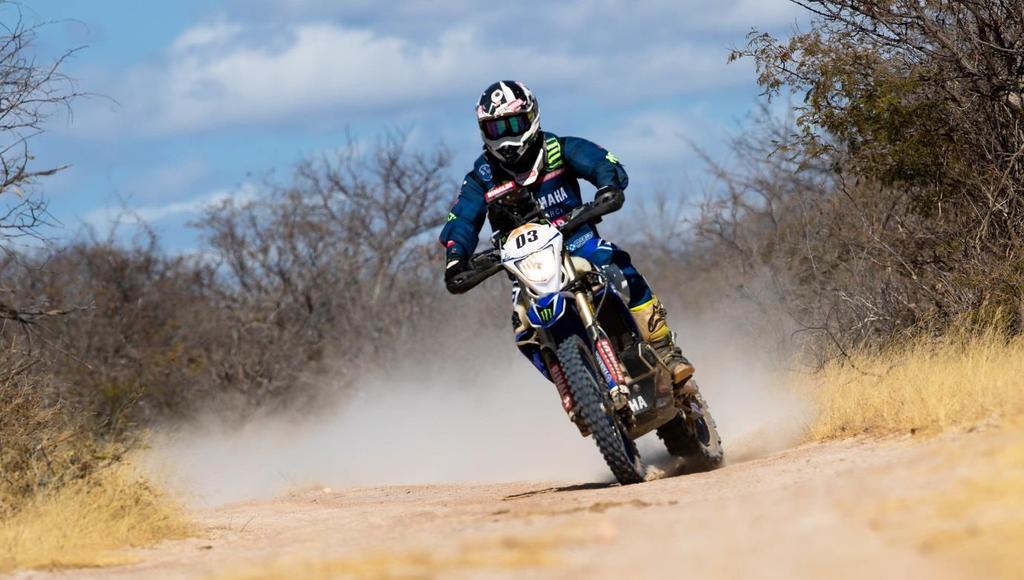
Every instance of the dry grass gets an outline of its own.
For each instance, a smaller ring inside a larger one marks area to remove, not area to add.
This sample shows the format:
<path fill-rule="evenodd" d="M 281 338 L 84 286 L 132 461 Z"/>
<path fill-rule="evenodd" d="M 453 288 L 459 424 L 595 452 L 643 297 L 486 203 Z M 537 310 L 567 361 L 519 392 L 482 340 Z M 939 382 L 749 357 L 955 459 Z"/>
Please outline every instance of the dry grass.
<path fill-rule="evenodd" d="M 812 393 L 818 404 L 818 414 L 807 432 L 811 440 L 828 440 L 865 434 L 882 436 L 901 433 L 936 435 L 990 423 L 1001 427 L 984 440 L 973 439 L 970 445 L 956 435 L 935 443 L 935 454 L 950 456 L 935 477 L 948 485 L 905 500 L 890 502 L 879 507 L 885 529 L 915 543 L 923 553 L 960 560 L 979 576 L 998 578 L 1019 578 L 1024 542 L 1024 340 L 989 332 L 976 333 L 954 332 L 942 338 L 922 338 L 900 347 L 877 353 L 860 353 L 828 366 L 812 380 Z"/>
<path fill-rule="evenodd" d="M 189 530 L 180 508 L 136 473 L 125 460 L 129 444 L 81 418 L 82 410 L 65 407 L 61 398 L 50 396 L 52 385 L 44 374 L 31 374 L 31 360 L 12 349 L 0 349 L 0 425 L 0 574 L 22 568 L 106 565 L 125 560 L 114 553 L 119 548 L 150 544 L 165 538 L 183 536 Z"/>
<path fill-rule="evenodd" d="M 813 394 L 818 403 L 819 414 L 809 428 L 809 438 L 813 440 L 837 439 L 861 434 L 882 435 L 901 433 L 938 433 L 946 430 L 971 426 L 983 421 L 1012 418 L 1024 414 L 1024 338 L 1006 339 L 994 333 L 952 334 L 940 339 L 920 339 L 905 346 L 874 354 L 855 354 L 849 359 L 830 364 L 814 379 Z"/>
<path fill-rule="evenodd" d="M 96 472 L 85 479 L 72 482 L 53 492 L 39 494 L 11 516 L 0 522 L 0 573 L 25 568 L 88 567 L 111 565 L 124 562 L 127 558 L 116 551 L 125 547 L 150 545 L 163 539 L 187 536 L 190 528 L 180 507 L 142 478 L 129 465 L 122 464 Z"/>

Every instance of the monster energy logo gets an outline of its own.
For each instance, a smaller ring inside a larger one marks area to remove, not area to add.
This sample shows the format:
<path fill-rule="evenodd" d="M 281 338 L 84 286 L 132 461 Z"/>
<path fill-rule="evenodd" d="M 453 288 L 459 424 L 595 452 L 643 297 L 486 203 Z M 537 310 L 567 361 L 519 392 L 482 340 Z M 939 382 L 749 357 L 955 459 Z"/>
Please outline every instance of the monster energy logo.
<path fill-rule="evenodd" d="M 457 217 L 455 213 L 449 212 L 448 216 L 447 217 L 447 221 L 449 222 L 453 221 L 458 218 Z"/>
<path fill-rule="evenodd" d="M 550 306 L 538 310 L 538 315 L 543 322 L 547 322 L 551 320 L 554 314 L 554 309 Z"/>
<path fill-rule="evenodd" d="M 619 161 L 615 155 L 610 152 L 608 152 L 606 156 L 606 159 L 610 162 L 614 164 L 619 164 Z"/>
<path fill-rule="evenodd" d="M 562 166 L 563 163 L 560 144 L 557 138 L 552 137 L 546 140 L 547 160 L 547 170 L 555 169 Z"/>

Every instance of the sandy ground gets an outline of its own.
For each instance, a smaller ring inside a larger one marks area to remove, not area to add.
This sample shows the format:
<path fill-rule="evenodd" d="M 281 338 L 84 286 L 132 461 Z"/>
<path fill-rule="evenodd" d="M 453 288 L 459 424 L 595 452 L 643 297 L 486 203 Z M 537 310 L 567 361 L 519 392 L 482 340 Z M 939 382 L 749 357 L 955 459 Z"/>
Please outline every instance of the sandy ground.
<path fill-rule="evenodd" d="M 965 525 L 963 514 L 941 512 L 942 500 L 975 475 L 972 465 L 1024 440 L 1020 434 L 992 431 L 951 436 L 920 443 L 912 440 L 854 441 L 807 445 L 762 458 L 733 464 L 711 473 L 669 477 L 625 488 L 601 483 L 545 482 L 376 487 L 308 490 L 277 499 L 228 505 L 196 514 L 203 529 L 199 537 L 134 552 L 135 563 L 117 568 L 20 573 L 19 578 L 353 577 L 487 577 L 618 578 L 657 577 L 740 578 L 933 578 L 1014 577 L 1013 568 L 987 566 L 988 557 L 940 540 Z"/>

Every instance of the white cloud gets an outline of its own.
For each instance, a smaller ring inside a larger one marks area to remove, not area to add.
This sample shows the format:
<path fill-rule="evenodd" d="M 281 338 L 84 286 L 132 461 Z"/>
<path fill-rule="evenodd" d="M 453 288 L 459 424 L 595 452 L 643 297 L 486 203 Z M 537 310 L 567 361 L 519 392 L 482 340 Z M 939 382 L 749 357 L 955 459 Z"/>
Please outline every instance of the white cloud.
<path fill-rule="evenodd" d="M 695 34 L 709 35 L 748 30 L 755 27 L 764 30 L 787 24 L 805 10 L 786 0 L 646 0 L 624 4 L 619 0 L 574 0 L 569 2 L 545 3 L 543 14 L 549 14 L 552 20 L 582 31 L 597 29 L 603 30 L 610 19 L 621 36 L 606 36 L 601 39 L 610 43 L 648 40 L 650 35 L 669 38 Z"/>
<path fill-rule="evenodd" d="M 689 40 L 683 35 L 653 31 L 648 39 L 642 26 L 665 27 L 646 2 L 626 11 L 616 4 L 623 21 L 598 29 L 593 21 L 608 9 L 603 0 L 589 2 L 555 6 L 536 22 L 548 33 L 546 38 L 528 26 L 522 30 L 530 42 L 513 34 L 489 35 L 487 22 L 472 19 L 455 26 L 437 23 L 440 34 L 427 40 L 371 27 L 358 28 L 323 20 L 268 28 L 223 20 L 190 27 L 175 39 L 160 62 L 136 68 L 110 91 L 124 106 L 114 121 L 102 113 L 84 123 L 109 133 L 179 134 L 232 125 L 264 125 L 285 121 L 305 122 L 331 114 L 372 114 L 395 120 L 410 110 L 428 111 L 432 106 L 450 108 L 457 98 L 467 108 L 479 90 L 497 77 L 518 78 L 590 104 L 642 103 L 646 100 L 750 83 L 749 64 L 726 66 L 727 46 L 718 40 Z M 669 10 L 668 17 L 680 18 L 680 9 L 667 3 L 651 3 Z M 572 21 L 573 6 L 584 15 L 580 21 Z M 569 33 L 576 24 L 589 28 L 581 33 Z M 762 6 L 749 0 L 744 0 L 736 6 Z M 600 8 L 596 13 L 579 7 L 585 5 Z M 753 8 L 772 15 L 770 8 Z M 734 19 L 727 10 L 720 18 Z M 706 5 L 705 0 L 683 4 Z"/>
<path fill-rule="evenodd" d="M 133 225 L 144 224 L 155 224 L 173 217 L 189 217 L 196 216 L 204 210 L 228 199 L 239 201 L 250 199 L 255 195 L 256 189 L 252 184 L 245 184 L 239 188 L 231 190 L 222 189 L 185 200 L 168 203 L 134 207 L 109 207 L 92 210 L 83 217 L 83 222 L 102 232 L 106 231 L 115 224 Z"/>
<path fill-rule="evenodd" d="M 187 29 L 175 39 L 171 46 L 171 52 L 176 53 L 182 53 L 194 48 L 204 47 L 223 43 L 237 37 L 243 30 L 241 25 L 220 21 L 219 22 L 205 23 Z"/>
<path fill-rule="evenodd" d="M 334 105 L 362 108 L 372 108 L 433 97 L 440 86 L 437 80 L 450 80 L 460 54 L 468 48 L 468 37 L 457 32 L 445 35 L 435 47 L 413 48 L 398 38 L 378 36 L 369 31 L 349 29 L 329 24 L 308 24 L 292 28 L 289 41 L 281 50 L 241 42 L 221 51 L 220 44 L 194 46 L 187 54 L 173 53 L 169 69 L 165 96 L 155 119 L 156 130 L 169 131 L 243 122 L 260 122 Z"/>
<path fill-rule="evenodd" d="M 565 0 L 558 2 L 543 0 L 522 0 L 506 6 L 493 4 L 482 10 L 476 0 L 391 0 L 385 12 L 377 0 L 230 0 L 229 8 L 234 16 L 242 18 L 257 14 L 269 14 L 276 18 L 338 18 L 344 21 L 373 21 L 376 26 L 386 29 L 411 31 L 414 27 L 425 30 L 452 22 L 492 24 L 496 34 L 535 42 L 557 27 L 587 30 L 599 44 L 649 40 L 645 37 L 607 35 L 610 25 L 615 30 L 633 32 L 641 30 L 649 34 L 659 34 L 667 30 L 678 37 L 680 32 L 709 34 L 747 30 L 753 27 L 764 29 L 786 24 L 805 11 L 788 0 L 644 0 L 624 3 L 620 0 Z"/>

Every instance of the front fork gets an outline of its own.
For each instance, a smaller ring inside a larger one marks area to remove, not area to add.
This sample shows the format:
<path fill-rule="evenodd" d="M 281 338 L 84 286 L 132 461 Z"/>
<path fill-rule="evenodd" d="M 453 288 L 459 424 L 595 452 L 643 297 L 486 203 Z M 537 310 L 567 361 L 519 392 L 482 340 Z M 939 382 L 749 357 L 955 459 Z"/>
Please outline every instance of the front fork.
<path fill-rule="evenodd" d="M 582 290 L 578 290 L 573 293 L 575 299 L 577 310 L 584 328 L 597 355 L 597 361 L 606 380 L 614 407 L 617 411 L 625 408 L 628 404 L 630 393 L 628 386 L 628 379 L 622 364 L 614 350 L 607 336 L 597 323 L 589 293 Z M 566 255 L 564 265 L 570 279 L 575 280 L 578 276 L 575 267 L 570 257 Z"/>

